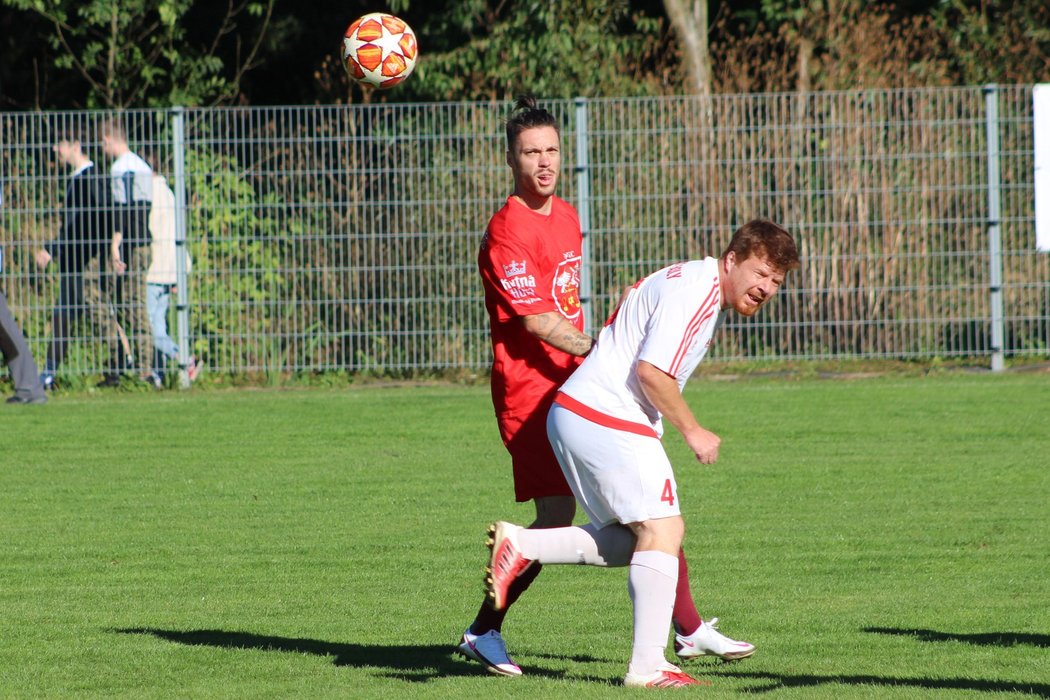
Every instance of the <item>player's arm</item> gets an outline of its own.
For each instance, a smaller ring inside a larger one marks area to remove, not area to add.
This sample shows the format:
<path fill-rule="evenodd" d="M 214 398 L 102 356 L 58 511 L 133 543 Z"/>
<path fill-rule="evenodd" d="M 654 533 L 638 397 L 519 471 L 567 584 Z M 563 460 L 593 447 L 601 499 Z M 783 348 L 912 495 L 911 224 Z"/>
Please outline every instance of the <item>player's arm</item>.
<path fill-rule="evenodd" d="M 639 359 L 635 371 L 645 396 L 662 415 L 669 422 L 683 435 L 687 444 L 702 464 L 713 464 L 718 458 L 720 437 L 700 426 L 688 405 L 682 396 L 676 379 L 648 362 Z"/>
<path fill-rule="evenodd" d="M 521 316 L 523 324 L 527 331 L 544 342 L 560 350 L 576 356 L 584 356 L 588 354 L 594 345 L 594 339 L 579 330 L 555 310 L 543 313 Z"/>

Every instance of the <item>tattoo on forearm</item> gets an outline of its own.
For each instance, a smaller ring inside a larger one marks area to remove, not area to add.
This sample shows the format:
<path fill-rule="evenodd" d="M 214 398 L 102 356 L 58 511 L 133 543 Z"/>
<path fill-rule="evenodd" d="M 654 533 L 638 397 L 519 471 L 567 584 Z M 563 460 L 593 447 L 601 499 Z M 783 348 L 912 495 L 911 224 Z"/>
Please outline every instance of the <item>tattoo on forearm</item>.
<path fill-rule="evenodd" d="M 542 336 L 544 340 L 555 347 L 574 355 L 583 356 L 589 353 L 594 343 L 592 338 L 582 333 L 563 319 L 559 318 L 549 330 Z"/>

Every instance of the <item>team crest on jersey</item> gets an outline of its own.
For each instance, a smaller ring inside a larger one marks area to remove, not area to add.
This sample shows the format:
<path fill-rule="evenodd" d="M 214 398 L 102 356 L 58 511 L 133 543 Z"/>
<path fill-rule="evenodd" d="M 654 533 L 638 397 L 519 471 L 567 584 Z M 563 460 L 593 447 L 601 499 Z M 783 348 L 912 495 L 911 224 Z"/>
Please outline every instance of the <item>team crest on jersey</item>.
<path fill-rule="evenodd" d="M 574 253 L 567 253 L 564 260 L 558 265 L 554 275 L 552 294 L 559 310 L 568 320 L 575 320 L 581 313 L 581 303 L 579 295 L 581 256 Z"/>

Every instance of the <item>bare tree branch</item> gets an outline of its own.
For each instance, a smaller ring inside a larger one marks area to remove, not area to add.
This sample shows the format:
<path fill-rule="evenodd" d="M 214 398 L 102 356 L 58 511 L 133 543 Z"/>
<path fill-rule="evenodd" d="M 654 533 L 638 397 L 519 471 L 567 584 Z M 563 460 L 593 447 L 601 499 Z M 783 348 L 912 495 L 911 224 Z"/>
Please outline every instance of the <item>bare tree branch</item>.
<path fill-rule="evenodd" d="M 272 18 L 272 13 L 275 0 L 268 0 L 265 14 L 262 26 L 251 49 L 247 58 L 238 68 L 232 83 L 234 87 L 239 86 L 241 80 L 246 72 L 255 66 L 254 60 L 260 48 L 265 37 Z"/>

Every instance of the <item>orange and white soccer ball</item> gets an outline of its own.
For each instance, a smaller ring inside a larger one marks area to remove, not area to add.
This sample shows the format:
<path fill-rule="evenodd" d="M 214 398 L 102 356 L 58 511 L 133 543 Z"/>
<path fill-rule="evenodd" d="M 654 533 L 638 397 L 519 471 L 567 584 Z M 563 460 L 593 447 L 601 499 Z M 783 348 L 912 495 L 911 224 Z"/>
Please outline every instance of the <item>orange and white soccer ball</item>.
<path fill-rule="evenodd" d="M 391 87 L 405 80 L 414 70 L 418 54 L 418 48 L 415 34 L 406 22 L 391 14 L 377 12 L 364 15 L 350 24 L 345 33 L 343 44 L 343 61 L 348 74 L 357 82 L 383 89 Z"/>

